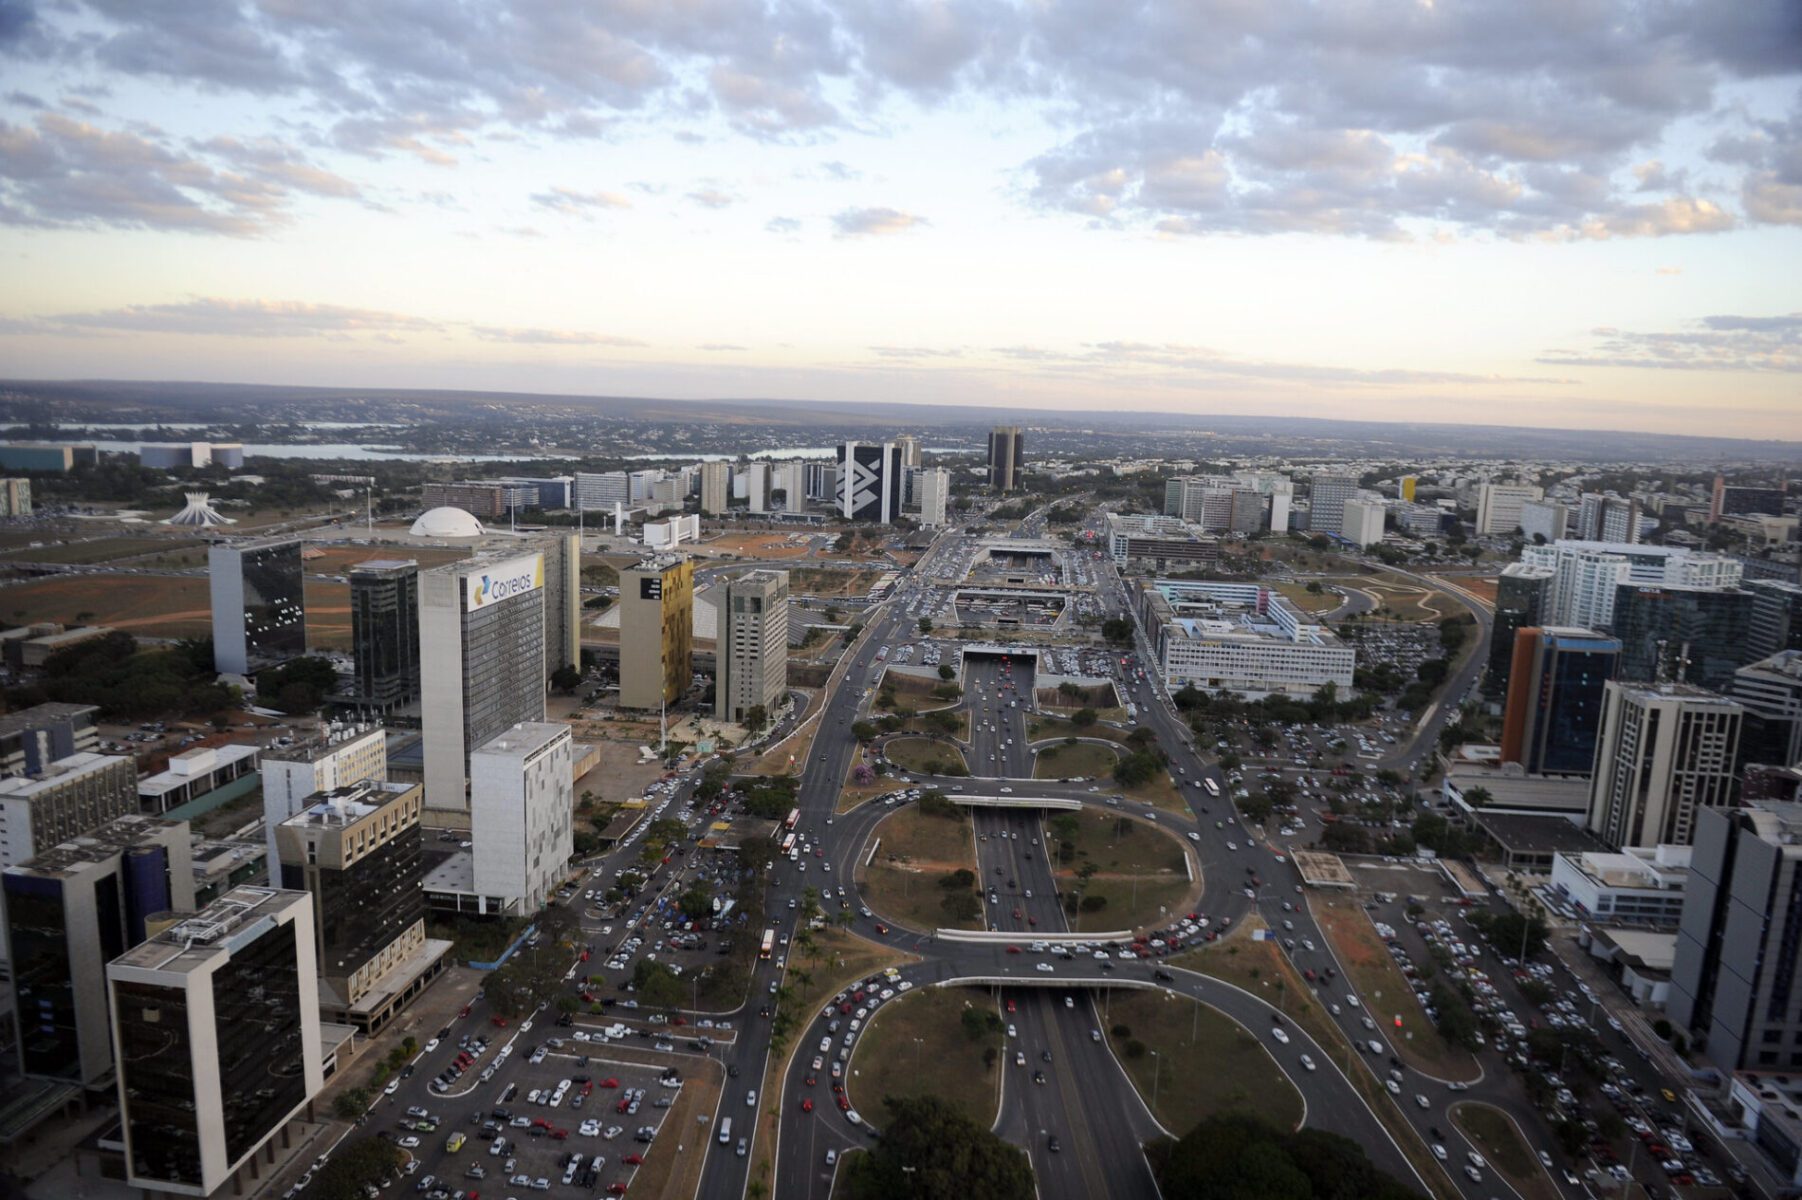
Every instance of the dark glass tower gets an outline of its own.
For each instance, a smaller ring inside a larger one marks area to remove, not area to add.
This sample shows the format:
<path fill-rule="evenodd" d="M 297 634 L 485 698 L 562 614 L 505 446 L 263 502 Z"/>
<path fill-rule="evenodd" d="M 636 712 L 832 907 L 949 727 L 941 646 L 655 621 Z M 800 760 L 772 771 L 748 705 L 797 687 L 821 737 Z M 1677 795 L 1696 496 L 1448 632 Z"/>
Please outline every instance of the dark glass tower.
<path fill-rule="evenodd" d="M 352 640 L 355 665 L 355 693 L 353 699 L 357 707 L 384 714 L 417 701 L 420 694 L 418 587 L 418 564 L 412 560 L 377 560 L 356 565 L 350 572 Z"/>

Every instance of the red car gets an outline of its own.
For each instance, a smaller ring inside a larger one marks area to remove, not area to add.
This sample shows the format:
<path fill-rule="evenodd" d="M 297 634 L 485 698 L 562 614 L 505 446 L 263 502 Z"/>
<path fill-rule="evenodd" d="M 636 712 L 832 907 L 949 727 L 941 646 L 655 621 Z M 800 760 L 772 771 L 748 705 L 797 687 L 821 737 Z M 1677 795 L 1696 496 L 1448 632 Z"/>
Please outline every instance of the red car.
<path fill-rule="evenodd" d="M 814 1103 L 811 1097 L 805 1097 L 801 1104 L 801 1111 L 804 1113 L 811 1113 L 814 1108 Z"/>
<path fill-rule="evenodd" d="M 627 1193 L 627 1186 L 622 1182 L 615 1182 L 608 1186 L 607 1191 L 609 1194 L 623 1196 Z"/>
<path fill-rule="evenodd" d="M 600 1082 L 599 1086 L 603 1088 L 616 1089 L 621 1085 L 616 1078 L 610 1077 Z"/>
<path fill-rule="evenodd" d="M 469 1016 L 471 1011 L 471 1005 L 465 1005 L 461 1010 L 459 1015 L 461 1019 Z"/>
<path fill-rule="evenodd" d="M 625 1156 L 621 1161 L 627 1165 L 641 1165 L 644 1161 L 642 1155 L 635 1153 Z"/>
<path fill-rule="evenodd" d="M 880 935 L 886 935 L 890 932 L 890 928 L 886 924 L 878 922 L 875 926 L 876 932 Z"/>
<path fill-rule="evenodd" d="M 498 1015 L 491 1018 L 491 1023 L 498 1028 L 507 1028 L 509 1023 L 507 1018 Z"/>
<path fill-rule="evenodd" d="M 804 1085 L 811 1088 L 817 1085 L 817 1076 L 810 1074 L 804 1077 Z"/>
<path fill-rule="evenodd" d="M 622 1114 L 626 1112 L 630 1105 L 630 1099 L 622 1099 L 616 1106 L 616 1114 Z"/>
<path fill-rule="evenodd" d="M 1011 1014 L 1015 1013 L 1017 1010 L 1016 1001 L 1010 997 L 1006 1002 L 1006 1011 Z"/>
<path fill-rule="evenodd" d="M 849 1111 L 850 1107 L 850 1103 L 847 1096 L 840 1094 L 837 1098 L 837 1104 L 841 1111 Z"/>
<path fill-rule="evenodd" d="M 566 1140 L 569 1135 L 569 1130 L 562 1128 L 554 1128 L 550 1131 L 550 1135 L 553 1139 L 560 1140 Z"/>
<path fill-rule="evenodd" d="M 1020 947 L 1013 945 L 1006 946 L 1006 952 L 1011 955 L 1017 955 L 1021 953 Z"/>

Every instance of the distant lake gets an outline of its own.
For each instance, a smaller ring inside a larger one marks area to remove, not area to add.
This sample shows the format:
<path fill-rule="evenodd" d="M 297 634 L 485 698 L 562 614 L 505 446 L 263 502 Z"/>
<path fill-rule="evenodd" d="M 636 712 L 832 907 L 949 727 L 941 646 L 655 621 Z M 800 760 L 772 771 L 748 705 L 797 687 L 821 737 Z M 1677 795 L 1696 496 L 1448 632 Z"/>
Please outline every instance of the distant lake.
<path fill-rule="evenodd" d="M 400 460 L 422 462 L 511 462 L 547 459 L 574 459 L 574 455 L 548 453 L 500 455 L 488 454 L 426 454 L 413 452 L 394 446 L 347 444 L 268 444 L 244 443 L 245 458 L 264 457 L 283 459 L 330 459 L 367 461 Z M 101 451 L 136 453 L 143 443 L 135 442 L 95 440 L 90 443 Z"/>
<path fill-rule="evenodd" d="M 837 455 L 837 447 L 768 449 L 743 452 L 753 460 L 809 458 L 831 459 Z M 736 453 L 662 453 L 624 456 L 630 461 L 660 461 L 671 460 L 694 461 L 723 461 L 736 462 L 741 455 Z M 924 453 L 966 453 L 974 450 L 972 446 L 953 447 L 922 447 Z"/>

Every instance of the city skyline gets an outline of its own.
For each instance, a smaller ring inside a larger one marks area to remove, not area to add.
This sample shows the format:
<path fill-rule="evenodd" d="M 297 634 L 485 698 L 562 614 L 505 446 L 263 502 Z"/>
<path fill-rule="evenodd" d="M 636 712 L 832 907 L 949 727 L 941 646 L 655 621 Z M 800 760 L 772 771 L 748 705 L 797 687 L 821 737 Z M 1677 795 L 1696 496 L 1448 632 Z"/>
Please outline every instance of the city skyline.
<path fill-rule="evenodd" d="M 481 7 L 354 11 L 299 4 L 160 7 L 0 3 L 0 243 L 13 285 L 0 309 L 0 349 L 13 375 L 833 400 L 1457 421 L 1476 415 L 1542 427 L 1793 437 L 1802 330 L 1802 116 L 1801 17 L 1791 4 L 1465 4 L 1087 6 L 611 5 L 584 14 Z"/>

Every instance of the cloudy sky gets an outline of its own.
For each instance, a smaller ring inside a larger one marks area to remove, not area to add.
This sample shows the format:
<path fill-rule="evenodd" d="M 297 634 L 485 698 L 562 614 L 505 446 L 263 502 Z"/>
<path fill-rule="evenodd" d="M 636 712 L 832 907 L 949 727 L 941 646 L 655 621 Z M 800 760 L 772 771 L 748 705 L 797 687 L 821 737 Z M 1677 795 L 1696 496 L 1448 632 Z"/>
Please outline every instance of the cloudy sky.
<path fill-rule="evenodd" d="M 1271 412 L 1802 438 L 1802 5 L 1792 0 L 1029 0 L 977 2 L 721 0 L 0 0 L 0 374 L 1001 404 L 1029 408 Z"/>

